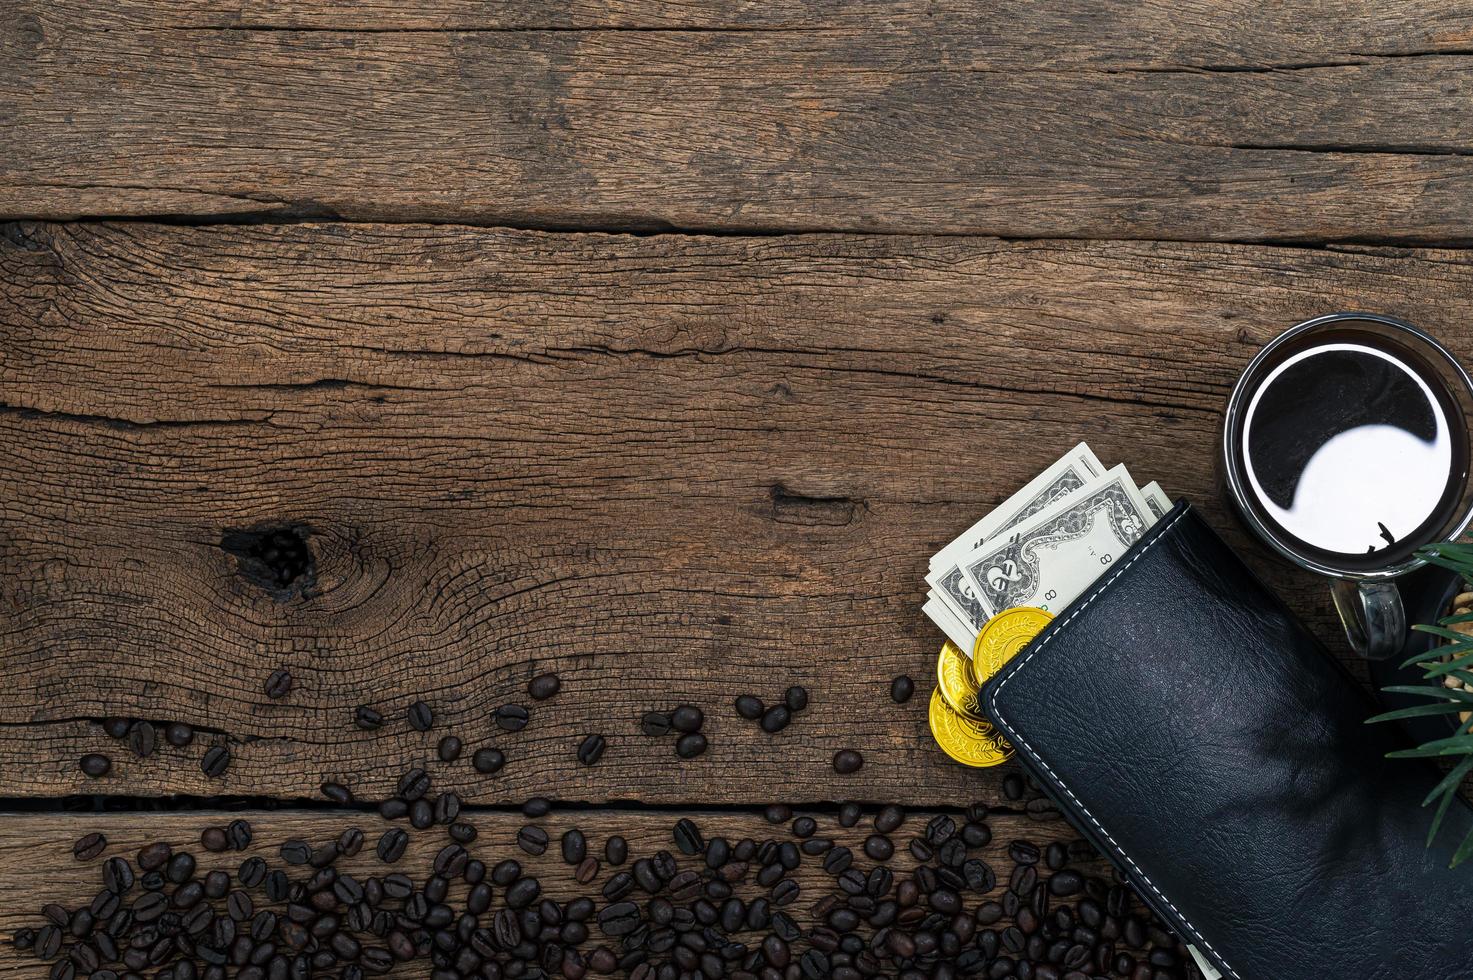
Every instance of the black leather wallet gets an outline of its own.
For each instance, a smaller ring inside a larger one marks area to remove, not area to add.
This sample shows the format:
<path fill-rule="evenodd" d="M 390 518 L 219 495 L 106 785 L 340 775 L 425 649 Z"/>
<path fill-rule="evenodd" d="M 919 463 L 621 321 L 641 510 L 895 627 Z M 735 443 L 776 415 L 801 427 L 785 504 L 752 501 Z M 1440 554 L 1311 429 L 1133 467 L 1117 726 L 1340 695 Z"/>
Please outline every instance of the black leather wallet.
<path fill-rule="evenodd" d="M 1433 811 L 1419 805 L 1441 776 L 1433 765 L 1384 757 L 1402 744 L 1396 726 L 1364 723 L 1378 709 L 1374 700 L 1186 504 L 1181 502 L 983 688 L 984 710 L 1015 747 L 1022 762 L 1071 819 L 1114 861 L 1150 905 L 1226 977 L 1236 980 L 1466 980 L 1473 977 L 1473 864 L 1450 870 L 1451 853 L 1473 823 L 1473 813 L 1461 799 L 1452 805 L 1435 846 L 1424 847 Z"/>

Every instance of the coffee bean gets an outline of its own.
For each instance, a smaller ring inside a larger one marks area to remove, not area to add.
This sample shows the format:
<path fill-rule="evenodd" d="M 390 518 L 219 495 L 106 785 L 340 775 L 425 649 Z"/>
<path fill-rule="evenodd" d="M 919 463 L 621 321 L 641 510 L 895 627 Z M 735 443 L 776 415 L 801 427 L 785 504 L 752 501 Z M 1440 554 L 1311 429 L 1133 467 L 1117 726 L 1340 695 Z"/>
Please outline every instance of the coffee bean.
<path fill-rule="evenodd" d="M 251 826 L 245 819 L 235 819 L 228 825 L 226 831 L 231 847 L 238 851 L 246 849 L 250 845 L 253 835 Z"/>
<path fill-rule="evenodd" d="M 596 878 L 600 869 L 600 864 L 597 858 L 588 855 L 577 866 L 574 873 L 575 880 L 582 884 L 588 884 Z"/>
<path fill-rule="evenodd" d="M 857 751 L 845 749 L 837 752 L 833 758 L 833 767 L 837 774 L 846 775 L 859 771 L 863 764 L 862 755 Z"/>
<path fill-rule="evenodd" d="M 583 861 L 587 853 L 587 843 L 584 834 L 575 827 L 563 833 L 561 840 L 561 854 L 564 861 L 570 865 L 577 865 Z"/>
<path fill-rule="evenodd" d="M 807 709 L 809 702 L 809 695 L 807 690 L 801 686 L 795 685 L 788 688 L 784 696 L 784 703 L 791 713 L 797 713 Z"/>
<path fill-rule="evenodd" d="M 701 730 L 704 720 L 703 712 L 697 707 L 688 704 L 678 706 L 671 714 L 671 725 L 676 731 L 684 733 L 694 733 Z"/>
<path fill-rule="evenodd" d="M 113 717 L 103 719 L 102 726 L 107 735 L 115 739 L 121 739 L 126 737 L 132 723 L 131 719 Z"/>
<path fill-rule="evenodd" d="M 542 701 L 554 697 L 560 691 L 560 677 L 555 673 L 548 672 L 535 677 L 528 683 L 528 694 L 533 700 Z"/>
<path fill-rule="evenodd" d="M 356 726 L 364 731 L 374 731 L 380 729 L 383 723 L 383 717 L 379 711 L 368 705 L 360 705 L 355 709 L 353 721 Z"/>
<path fill-rule="evenodd" d="M 435 821 L 432 804 L 425 798 L 421 798 L 410 804 L 408 815 L 411 826 L 420 831 L 433 825 Z"/>
<path fill-rule="evenodd" d="M 706 736 L 698 732 L 682 735 L 676 744 L 676 753 L 680 758 L 687 759 L 695 758 L 706 751 L 708 744 Z"/>
<path fill-rule="evenodd" d="M 229 844 L 225 829 L 218 827 L 208 827 L 200 834 L 200 841 L 205 850 L 214 853 L 226 850 Z"/>
<path fill-rule="evenodd" d="M 74 844 L 73 849 L 74 857 L 81 861 L 89 861 L 100 855 L 105 849 L 107 845 L 107 838 L 99 832 L 91 832 L 78 839 Z"/>
<path fill-rule="evenodd" d="M 874 829 L 878 832 L 884 834 L 892 833 L 904 823 L 905 813 L 901 807 L 893 805 L 887 805 L 880 810 L 875 817 L 873 823 Z"/>
<path fill-rule="evenodd" d="M 1083 890 L 1084 882 L 1082 877 L 1078 872 L 1066 869 L 1054 873 L 1049 880 L 1049 892 L 1053 895 L 1061 897 L 1073 896 Z"/>
<path fill-rule="evenodd" d="M 623 864 L 627 860 L 628 852 L 627 841 L 621 836 L 616 835 L 608 838 L 605 844 L 605 858 L 609 864 L 617 867 Z"/>
<path fill-rule="evenodd" d="M 522 807 L 523 816 L 534 819 L 544 816 L 551 811 L 551 801 L 544 797 L 532 797 L 525 801 Z"/>
<path fill-rule="evenodd" d="M 526 825 L 519 830 L 516 837 L 516 844 L 525 852 L 534 856 L 538 856 L 546 852 L 549 839 L 547 833 L 542 828 L 532 825 Z"/>
<path fill-rule="evenodd" d="M 397 828 L 390 828 L 381 836 L 376 847 L 376 853 L 382 862 L 391 864 L 396 862 L 404 855 L 408 842 L 408 836 L 406 832 Z"/>
<path fill-rule="evenodd" d="M 200 767 L 205 776 L 212 779 L 221 777 L 227 769 L 232 759 L 228 748 L 222 745 L 215 745 L 206 751 L 201 761 Z"/>
<path fill-rule="evenodd" d="M 353 794 L 347 787 L 335 782 L 324 782 L 320 788 L 322 795 L 331 802 L 341 805 L 348 805 L 354 802 Z"/>
<path fill-rule="evenodd" d="M 1038 847 L 1030 841 L 1024 840 L 1020 840 L 1010 843 L 1008 851 L 1009 858 L 1017 865 L 1036 865 L 1040 859 L 1041 853 Z"/>
<path fill-rule="evenodd" d="M 766 733 L 773 734 L 779 732 L 788 726 L 791 720 L 791 710 L 784 704 L 778 704 L 768 709 L 761 717 L 760 726 Z"/>
<path fill-rule="evenodd" d="M 269 699 L 277 700 L 286 697 L 292 688 L 293 678 L 289 671 L 285 668 L 279 668 L 272 671 L 264 685 L 264 692 Z"/>
<path fill-rule="evenodd" d="M 129 731 L 128 736 L 129 746 L 135 754 L 141 758 L 145 758 L 151 755 L 155 750 L 157 742 L 157 735 L 156 730 L 150 722 L 141 720 L 134 722 Z"/>
<path fill-rule="evenodd" d="M 880 834 L 875 834 L 868 837 L 864 843 L 865 853 L 875 861 L 888 861 L 894 852 L 894 845 L 888 837 Z"/>
<path fill-rule="evenodd" d="M 762 701 L 751 694 L 738 696 L 735 701 L 735 709 L 738 715 L 749 720 L 756 720 L 760 718 L 765 710 Z"/>
<path fill-rule="evenodd" d="M 170 883 L 181 884 L 193 877 L 196 864 L 194 857 L 185 851 L 173 855 L 165 866 L 165 876 Z"/>
<path fill-rule="evenodd" d="M 472 760 L 473 768 L 478 772 L 484 774 L 492 774 L 498 772 L 505 763 L 505 756 L 500 750 L 490 747 L 485 747 L 477 750 L 473 755 Z"/>
<path fill-rule="evenodd" d="M 705 843 L 700 831 L 695 823 L 687 818 L 682 818 L 674 825 L 673 838 L 679 850 L 686 855 L 694 855 L 702 852 Z"/>
<path fill-rule="evenodd" d="M 312 847 L 306 842 L 299 839 L 294 839 L 284 842 L 280 847 L 280 856 L 288 865 L 302 865 L 307 863 L 312 855 Z"/>
<path fill-rule="evenodd" d="M 493 719 L 498 728 L 508 732 L 516 732 L 522 730 L 529 721 L 529 713 L 525 707 L 515 704 L 506 704 L 497 708 L 493 715 Z"/>
<path fill-rule="evenodd" d="M 656 711 L 647 711 L 641 717 L 641 730 L 646 736 L 657 737 L 668 734 L 672 729 L 672 721 L 669 714 Z"/>
<path fill-rule="evenodd" d="M 606 748 L 606 741 L 603 735 L 593 734 L 585 737 L 578 746 L 576 754 L 579 762 L 586 766 L 594 765 L 602 756 Z"/>
<path fill-rule="evenodd" d="M 527 907 L 540 896 L 540 883 L 536 877 L 524 877 L 516 880 L 506 891 L 503 896 L 504 901 L 510 909 L 519 909 Z"/>
<path fill-rule="evenodd" d="M 412 729 L 422 732 L 428 731 L 433 725 L 434 717 L 432 709 L 422 700 L 417 700 L 411 704 L 407 710 L 407 721 Z"/>
<path fill-rule="evenodd" d="M 1003 778 L 1002 788 L 1004 796 L 1010 801 L 1016 801 L 1022 798 L 1024 790 L 1024 780 L 1020 774 L 1013 772 L 1008 774 Z"/>
<path fill-rule="evenodd" d="M 172 855 L 172 847 L 166 842 L 155 842 L 141 848 L 136 855 L 136 862 L 139 868 L 146 872 L 155 870 L 164 866 Z"/>
<path fill-rule="evenodd" d="M 908 702 L 914 694 L 915 685 L 912 679 L 906 675 L 899 675 L 892 679 L 890 690 L 890 696 L 895 703 L 900 704 Z"/>
<path fill-rule="evenodd" d="M 431 778 L 423 768 L 414 767 L 404 773 L 399 780 L 396 787 L 396 793 L 400 798 L 412 803 L 424 797 L 431 787 Z"/>

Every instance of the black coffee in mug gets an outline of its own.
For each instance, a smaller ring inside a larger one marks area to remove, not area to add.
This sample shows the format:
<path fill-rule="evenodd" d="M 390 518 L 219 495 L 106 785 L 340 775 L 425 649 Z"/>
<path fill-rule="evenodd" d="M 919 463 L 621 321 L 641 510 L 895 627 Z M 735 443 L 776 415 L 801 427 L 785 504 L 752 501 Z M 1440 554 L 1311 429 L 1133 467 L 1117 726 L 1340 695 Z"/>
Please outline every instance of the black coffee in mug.
<path fill-rule="evenodd" d="M 1367 655 L 1388 656 L 1400 648 L 1405 627 L 1392 578 L 1420 564 L 1414 553 L 1421 546 L 1458 535 L 1467 527 L 1473 496 L 1470 486 L 1468 413 L 1473 406 L 1469 377 L 1443 347 L 1408 324 L 1371 314 L 1340 314 L 1300 324 L 1270 343 L 1246 369 L 1230 400 L 1224 428 L 1224 464 L 1229 491 L 1249 527 L 1284 556 L 1302 566 L 1338 579 L 1335 596 L 1353 643 Z"/>

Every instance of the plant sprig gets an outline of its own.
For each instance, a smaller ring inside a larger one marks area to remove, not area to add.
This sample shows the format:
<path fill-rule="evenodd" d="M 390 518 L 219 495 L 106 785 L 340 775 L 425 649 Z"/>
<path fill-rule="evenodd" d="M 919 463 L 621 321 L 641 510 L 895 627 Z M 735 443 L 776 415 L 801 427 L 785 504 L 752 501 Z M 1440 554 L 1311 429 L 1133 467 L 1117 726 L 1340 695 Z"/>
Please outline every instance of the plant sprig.
<path fill-rule="evenodd" d="M 1473 612 L 1443 617 L 1436 625 L 1418 624 L 1411 628 L 1444 640 L 1430 651 L 1417 654 L 1402 663 L 1404 669 L 1418 664 L 1424 669 L 1424 680 L 1434 682 L 1426 685 L 1398 685 L 1386 687 L 1384 691 L 1429 699 L 1427 703 L 1389 711 L 1368 719 L 1368 724 L 1473 711 L 1473 693 L 1443 684 L 1449 677 L 1473 686 L 1473 637 L 1450 627 L 1473 622 Z M 1463 780 L 1473 771 L 1473 716 L 1467 722 L 1460 722 L 1451 736 L 1427 742 L 1415 748 L 1390 752 L 1387 758 L 1457 758 L 1456 762 L 1423 801 L 1422 806 L 1436 804 L 1426 846 L 1432 846 Z M 1473 544 L 1448 542 L 1421 548 L 1418 555 L 1431 564 L 1456 572 L 1466 585 L 1473 586 Z M 1473 830 L 1469 831 L 1455 851 L 1450 864 L 1455 867 L 1473 855 Z"/>

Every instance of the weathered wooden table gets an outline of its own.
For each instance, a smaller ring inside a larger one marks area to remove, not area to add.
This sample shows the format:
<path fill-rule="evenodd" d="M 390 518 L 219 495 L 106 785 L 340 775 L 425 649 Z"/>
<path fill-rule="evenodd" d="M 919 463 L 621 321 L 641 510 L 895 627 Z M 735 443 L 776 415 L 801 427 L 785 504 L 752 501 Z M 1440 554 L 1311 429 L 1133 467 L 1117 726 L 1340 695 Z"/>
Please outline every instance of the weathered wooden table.
<path fill-rule="evenodd" d="M 1069 838 L 1063 824 L 1031 824 L 999 792 L 1004 774 L 951 765 L 927 737 L 924 709 L 939 635 L 920 613 L 928 555 L 1078 439 L 1196 502 L 1326 640 L 1343 650 L 1323 588 L 1253 551 L 1218 501 L 1213 443 L 1228 388 L 1255 350 L 1287 325 L 1330 310 L 1373 309 L 1415 321 L 1466 355 L 1473 344 L 1473 117 L 1468 112 L 1473 11 L 1425 0 L 1315 4 L 771 0 L 703 5 L 663 2 L 7 0 L 0 21 L 0 310 L 0 795 L 0 931 L 35 923 L 42 901 L 86 901 L 98 868 L 72 859 L 70 841 L 97 828 L 120 844 L 193 840 L 212 817 L 190 807 L 251 809 L 263 842 L 337 828 L 342 816 L 306 806 L 326 780 L 376 802 L 448 732 L 466 740 L 466 755 L 433 774 L 475 809 L 483 841 L 507 842 L 533 794 L 563 803 L 552 822 L 667 845 L 670 820 L 688 810 L 740 837 L 767 802 L 896 801 L 922 809 L 993 803 L 998 837 Z M 711 748 L 688 762 L 637 730 L 641 711 L 700 704 Z M 809 688 L 813 706 L 780 736 L 766 735 L 730 710 L 737 693 L 773 698 L 793 682 Z M 100 726 L 113 716 L 195 725 L 195 742 L 138 758 Z M 519 734 L 498 733 L 488 716 L 548 670 L 563 686 Z M 251 543 L 272 530 L 306 543 L 309 568 L 253 563 Z M 509 758 L 495 777 L 474 772 L 469 751 L 493 743 Z M 199 756 L 216 743 L 233 755 L 223 778 L 206 778 Z M 579 765 L 574 748 L 594 731 L 609 741 L 598 765 Z M 434 707 L 435 729 L 420 734 L 403 721 L 416 698 Z M 83 776 L 78 757 L 100 750 L 115 760 L 105 779 Z M 284 666 L 296 679 L 287 699 L 265 697 L 266 676 Z M 37 976 L 42 968 L 5 947 L 0 975 Z M 859 773 L 836 776 L 830 759 L 842 747 L 864 752 Z M 378 733 L 353 727 L 360 703 L 389 717 Z M 897 706 L 887 688 L 903 672 L 922 693 Z"/>

